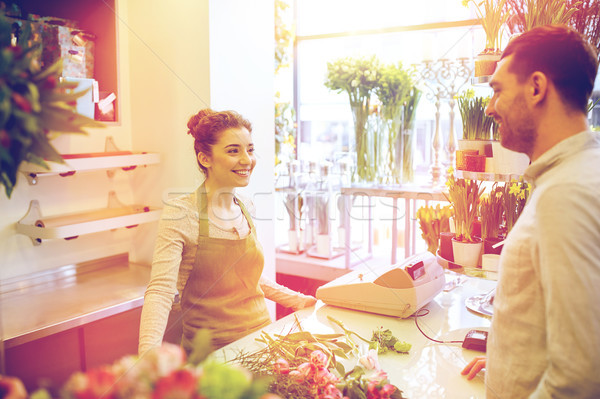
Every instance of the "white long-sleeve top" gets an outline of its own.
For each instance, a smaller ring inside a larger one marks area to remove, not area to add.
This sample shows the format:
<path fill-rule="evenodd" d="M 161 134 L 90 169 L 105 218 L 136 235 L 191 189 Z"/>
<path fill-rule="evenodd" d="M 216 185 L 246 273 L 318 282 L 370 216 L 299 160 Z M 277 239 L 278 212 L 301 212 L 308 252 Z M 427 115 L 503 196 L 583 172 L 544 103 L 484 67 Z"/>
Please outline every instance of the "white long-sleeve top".
<path fill-rule="evenodd" d="M 498 285 L 494 302 L 494 312 L 487 348 L 486 385 L 488 398 L 600 398 L 600 133 L 584 132 L 558 143 L 529 166 L 525 172 L 526 179 L 532 183 L 534 188 L 526 207 L 508 236 L 501 254 Z"/>
<path fill-rule="evenodd" d="M 163 209 L 159 223 L 153 258 L 150 282 L 146 290 L 141 318 L 138 352 L 143 354 L 149 349 L 161 344 L 170 312 L 176 295 L 182 291 L 193 267 L 195 259 L 199 226 L 198 221 L 199 217 L 196 202 L 196 193 L 192 192 L 168 201 Z M 314 298 L 289 289 L 263 276 L 260 280 L 260 287 L 264 293 L 266 298 L 296 310 L 312 304 Z M 232 239 L 238 239 L 246 237 L 251 231 L 245 218 L 241 218 L 241 223 L 232 231 L 224 230 L 216 224 L 209 220 L 209 236 L 214 237 Z M 252 201 L 241 199 L 249 211 L 253 213 Z"/>

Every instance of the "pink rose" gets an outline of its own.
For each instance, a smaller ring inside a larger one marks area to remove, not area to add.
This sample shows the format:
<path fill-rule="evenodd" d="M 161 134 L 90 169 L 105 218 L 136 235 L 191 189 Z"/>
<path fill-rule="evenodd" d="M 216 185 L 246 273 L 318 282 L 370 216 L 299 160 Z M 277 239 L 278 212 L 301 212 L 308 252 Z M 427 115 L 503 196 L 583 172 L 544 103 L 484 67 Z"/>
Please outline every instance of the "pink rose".
<path fill-rule="evenodd" d="M 274 363 L 274 369 L 277 374 L 287 374 L 291 371 L 290 370 L 289 364 L 286 359 L 280 358 Z"/>
<path fill-rule="evenodd" d="M 185 369 L 181 369 L 172 372 L 168 375 L 159 379 L 156 384 L 156 387 L 152 396 L 153 399 L 174 398 L 175 397 L 182 398 L 198 399 L 202 397 L 196 392 L 198 381 L 192 371 Z"/>
<path fill-rule="evenodd" d="M 318 368 L 326 368 L 329 360 L 327 356 L 323 352 L 319 350 L 316 350 L 311 353 L 310 358 L 310 362 L 316 366 Z"/>
<path fill-rule="evenodd" d="M 307 379 L 312 378 L 316 370 L 316 369 L 315 365 L 311 363 L 306 362 L 301 364 L 297 367 L 297 371 L 303 375 L 305 379 Z"/>
<path fill-rule="evenodd" d="M 290 378 L 296 383 L 300 384 L 305 382 L 306 378 L 304 375 L 297 370 L 293 370 L 289 372 L 289 374 Z"/>
<path fill-rule="evenodd" d="M 338 381 L 338 378 L 327 369 L 323 368 L 316 371 L 314 378 L 315 381 L 318 385 L 323 386 L 334 383 Z"/>

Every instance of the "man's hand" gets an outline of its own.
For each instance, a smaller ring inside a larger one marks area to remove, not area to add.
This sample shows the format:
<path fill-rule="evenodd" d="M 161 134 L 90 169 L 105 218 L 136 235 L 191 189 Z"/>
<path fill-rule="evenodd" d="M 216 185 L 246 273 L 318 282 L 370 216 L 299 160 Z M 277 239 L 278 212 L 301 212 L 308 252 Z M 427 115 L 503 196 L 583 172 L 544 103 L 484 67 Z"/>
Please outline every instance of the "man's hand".
<path fill-rule="evenodd" d="M 461 371 L 461 375 L 467 375 L 467 379 L 470 380 L 474 378 L 478 373 L 480 371 L 486 366 L 486 356 L 477 356 Z"/>

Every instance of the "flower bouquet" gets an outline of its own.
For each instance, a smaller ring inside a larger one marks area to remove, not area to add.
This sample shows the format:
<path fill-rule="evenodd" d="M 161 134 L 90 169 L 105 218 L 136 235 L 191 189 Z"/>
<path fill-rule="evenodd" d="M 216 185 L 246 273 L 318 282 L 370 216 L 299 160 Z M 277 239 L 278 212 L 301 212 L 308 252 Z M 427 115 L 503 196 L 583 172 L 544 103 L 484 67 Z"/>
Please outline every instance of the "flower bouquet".
<path fill-rule="evenodd" d="M 51 140 L 61 133 L 84 133 L 83 127 L 103 127 L 101 123 L 77 113 L 74 106 L 76 100 L 88 91 L 71 92 L 77 87 L 77 83 L 61 81 L 62 65 L 61 59 L 43 70 L 38 63 L 39 47 L 29 45 L 30 30 L 22 29 L 17 44 L 12 41 L 12 25 L 4 16 L 0 15 L 0 91 L 0 185 L 4 186 L 6 196 L 10 197 L 17 181 L 17 172 L 22 162 L 28 161 L 49 169 L 47 162 L 65 163 L 63 159 L 51 144 Z"/>
<path fill-rule="evenodd" d="M 161 347 L 154 348 L 141 356 L 125 356 L 113 364 L 74 374 L 69 378 L 63 387 L 60 395 L 61 399 L 98 399 L 102 398 L 121 399 L 142 398 L 165 399 L 170 398 L 193 399 L 252 399 L 267 398 L 268 381 L 254 378 L 248 371 L 239 366 L 207 359 L 199 364 L 187 364 L 185 354 L 180 346 L 164 342 Z M 50 394 L 46 391 L 36 391 L 31 397 L 37 399 L 50 399 Z"/>
<path fill-rule="evenodd" d="M 282 335 L 271 336 L 263 331 L 257 340 L 266 346 L 252 353 L 241 351 L 230 361 L 239 364 L 259 376 L 270 378 L 269 391 L 283 398 L 309 399 L 325 399 L 360 398 L 369 399 L 384 398 L 403 399 L 402 391 L 390 383 L 386 374 L 379 366 L 377 357 L 379 351 L 392 350 L 402 353 L 409 353 L 410 345 L 395 338 L 390 331 L 381 329 L 374 331 L 372 340 L 368 340 L 345 328 L 342 322 L 329 317 L 328 319 L 343 329 L 344 333 L 336 334 L 314 334 L 301 330 Z M 358 339 L 368 345 L 369 350 L 360 357 L 357 365 L 347 372 L 339 359 L 349 359 L 350 353 L 359 353 L 360 346 L 354 340 Z"/>
<path fill-rule="evenodd" d="M 355 133 L 355 148 L 357 156 L 357 164 L 356 173 L 361 181 L 370 182 L 374 181 L 376 171 L 373 162 L 374 155 L 371 141 L 368 132 L 368 117 L 370 108 L 371 96 L 378 85 L 380 64 L 376 56 L 355 58 L 349 57 L 341 58 L 327 63 L 327 74 L 325 82 L 326 87 L 339 93 L 347 92 L 354 121 Z"/>
<path fill-rule="evenodd" d="M 384 183 L 400 183 L 401 179 L 397 175 L 401 170 L 395 170 L 396 142 L 402 129 L 402 121 L 404 104 L 410 94 L 412 84 L 411 79 L 408 73 L 403 67 L 401 62 L 396 64 L 386 65 L 381 69 L 379 83 L 375 91 L 381 105 L 379 111 L 379 117 L 382 125 L 379 134 L 380 138 L 379 147 L 381 151 L 382 165 L 382 173 Z M 384 144 L 387 144 L 387 157 L 384 156 Z"/>

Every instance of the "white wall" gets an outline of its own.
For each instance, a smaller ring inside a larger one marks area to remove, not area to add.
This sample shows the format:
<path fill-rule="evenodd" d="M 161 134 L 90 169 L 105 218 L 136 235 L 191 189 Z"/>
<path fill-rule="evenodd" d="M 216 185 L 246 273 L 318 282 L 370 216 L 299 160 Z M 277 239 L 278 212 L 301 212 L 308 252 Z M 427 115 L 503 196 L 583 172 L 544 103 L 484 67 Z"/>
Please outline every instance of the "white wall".
<path fill-rule="evenodd" d="M 242 191 L 253 199 L 257 209 L 256 222 L 259 238 L 265 252 L 265 273 L 273 279 L 275 275 L 275 248 L 274 148 L 274 0 L 215 0 L 210 2 L 209 14 L 210 26 L 210 42 L 211 106 L 218 110 L 233 109 L 239 112 L 251 121 L 253 126 L 253 140 L 255 144 L 257 159 L 257 165 L 249 186 Z M 274 311 L 274 306 L 269 310 Z"/>

